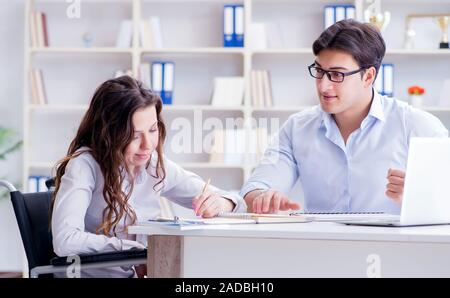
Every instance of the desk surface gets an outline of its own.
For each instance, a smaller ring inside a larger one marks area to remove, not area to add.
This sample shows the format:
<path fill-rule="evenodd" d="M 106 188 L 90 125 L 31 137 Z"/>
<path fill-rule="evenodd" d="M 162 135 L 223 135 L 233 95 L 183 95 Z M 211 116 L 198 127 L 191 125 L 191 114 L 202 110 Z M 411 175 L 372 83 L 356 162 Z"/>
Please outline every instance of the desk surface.
<path fill-rule="evenodd" d="M 177 226 L 163 225 L 159 223 L 142 225 L 137 224 L 128 228 L 129 234 L 154 235 L 170 235 L 193 236 L 224 237 L 267 238 L 296 239 L 325 240 L 375 241 L 416 242 L 450 243 L 450 225 L 442 225 L 411 227 L 401 227 L 403 228 L 392 227 L 348 226 L 343 224 L 327 222 L 310 222 L 308 223 L 268 224 L 214 225 L 210 225 L 183 230 Z"/>

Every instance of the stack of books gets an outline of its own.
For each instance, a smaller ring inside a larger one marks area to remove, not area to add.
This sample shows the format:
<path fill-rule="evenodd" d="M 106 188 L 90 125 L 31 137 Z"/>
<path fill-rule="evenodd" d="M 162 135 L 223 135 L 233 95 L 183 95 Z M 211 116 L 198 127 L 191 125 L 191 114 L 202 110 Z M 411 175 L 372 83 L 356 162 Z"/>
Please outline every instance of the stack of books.
<path fill-rule="evenodd" d="M 250 80 L 251 78 L 251 90 L 252 106 L 256 108 L 267 107 L 273 107 L 273 100 L 272 87 L 270 75 L 269 71 L 265 70 L 252 70 Z"/>
<path fill-rule="evenodd" d="M 47 96 L 44 83 L 43 74 L 42 70 L 37 68 L 33 68 L 30 72 L 30 83 L 31 99 L 31 103 L 34 105 L 43 105 L 48 104 Z"/>
<path fill-rule="evenodd" d="M 45 13 L 37 11 L 32 11 L 30 14 L 30 27 L 29 25 L 30 31 L 31 43 L 31 47 L 48 47 L 49 45 L 47 18 Z"/>

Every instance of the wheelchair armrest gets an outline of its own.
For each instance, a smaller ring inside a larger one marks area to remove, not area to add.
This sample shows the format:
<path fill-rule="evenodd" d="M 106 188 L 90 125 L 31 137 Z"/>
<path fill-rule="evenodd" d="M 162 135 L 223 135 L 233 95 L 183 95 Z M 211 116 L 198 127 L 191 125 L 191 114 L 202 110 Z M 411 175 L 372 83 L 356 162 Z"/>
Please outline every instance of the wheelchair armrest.
<path fill-rule="evenodd" d="M 133 249 L 122 251 L 104 252 L 88 254 L 83 254 L 79 255 L 81 264 L 105 262 L 113 261 L 130 260 L 138 259 L 147 257 L 147 249 L 142 250 Z M 55 257 L 50 260 L 51 265 L 56 266 L 65 266 L 70 265 L 73 263 L 68 261 L 68 257 Z"/>

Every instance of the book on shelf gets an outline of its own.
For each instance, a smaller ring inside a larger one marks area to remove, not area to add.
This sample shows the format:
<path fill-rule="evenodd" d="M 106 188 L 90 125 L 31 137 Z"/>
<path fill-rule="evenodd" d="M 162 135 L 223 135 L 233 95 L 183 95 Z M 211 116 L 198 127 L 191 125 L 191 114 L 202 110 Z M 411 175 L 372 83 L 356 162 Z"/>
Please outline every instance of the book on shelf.
<path fill-rule="evenodd" d="M 162 91 L 161 96 L 162 99 L 164 104 L 172 104 L 173 95 L 174 79 L 174 63 L 172 62 L 165 62 L 163 66 L 163 87 Z"/>
<path fill-rule="evenodd" d="M 252 106 L 257 108 L 264 107 L 273 107 L 273 96 L 271 80 L 269 71 L 265 70 L 252 70 L 250 77 L 251 87 L 251 92 Z"/>
<path fill-rule="evenodd" d="M 241 4 L 225 4 L 223 12 L 223 41 L 224 47 L 244 47 L 244 22 L 245 24 L 244 15 L 244 6 Z"/>
<path fill-rule="evenodd" d="M 375 83 L 375 88 L 380 95 L 385 95 L 391 97 L 395 96 L 394 95 L 394 65 L 390 63 L 384 63 L 380 66 L 379 70 Z"/>
<path fill-rule="evenodd" d="M 162 48 L 163 46 L 160 17 L 156 16 L 152 16 L 147 19 L 140 21 L 140 43 L 143 48 L 150 49 L 150 48 L 157 49 Z"/>
<path fill-rule="evenodd" d="M 32 47 L 49 47 L 49 42 L 47 18 L 46 14 L 42 12 L 38 11 L 30 11 L 29 22 L 30 42 Z"/>
<path fill-rule="evenodd" d="M 116 44 L 114 45 L 118 48 L 130 48 L 132 45 L 133 28 L 133 24 L 132 20 L 128 19 L 121 21 L 118 34 L 116 40 Z"/>
<path fill-rule="evenodd" d="M 174 83 L 174 62 L 164 61 L 158 61 L 152 63 L 151 72 L 151 86 L 152 90 L 160 96 L 164 104 L 172 104 L 173 99 Z"/>
<path fill-rule="evenodd" d="M 324 27 L 325 29 L 337 22 L 346 19 L 355 19 L 356 15 L 355 5 L 326 5 L 324 8 Z"/>
<path fill-rule="evenodd" d="M 230 107 L 234 107 L 241 106 L 243 101 L 244 95 L 244 87 L 245 83 L 243 77 L 215 77 L 214 80 L 214 88 L 211 103 L 212 106 Z"/>
<path fill-rule="evenodd" d="M 234 31 L 235 47 L 243 47 L 244 45 L 244 6 L 242 5 L 235 5 L 234 8 Z"/>
<path fill-rule="evenodd" d="M 33 68 L 30 72 L 30 87 L 31 103 L 34 105 L 43 105 L 48 104 L 47 96 L 44 81 L 43 73 L 41 69 L 37 68 Z"/>

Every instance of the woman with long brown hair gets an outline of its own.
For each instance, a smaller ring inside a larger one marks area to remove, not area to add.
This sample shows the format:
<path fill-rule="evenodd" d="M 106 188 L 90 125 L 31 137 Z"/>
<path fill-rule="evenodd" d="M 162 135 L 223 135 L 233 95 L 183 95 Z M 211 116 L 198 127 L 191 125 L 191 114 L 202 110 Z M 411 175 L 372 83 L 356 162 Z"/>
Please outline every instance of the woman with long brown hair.
<path fill-rule="evenodd" d="M 238 196 L 224 192 L 212 186 L 201 195 L 205 182 L 198 176 L 183 169 L 163 156 L 163 147 L 166 131 L 161 115 L 162 107 L 161 99 L 150 90 L 144 88 L 140 82 L 128 76 L 123 76 L 105 82 L 97 88 L 76 135 L 69 147 L 66 157 L 57 164 L 55 192 L 52 204 L 52 218 L 51 223 L 54 251 L 59 256 L 64 256 L 102 251 L 116 251 L 134 248 L 145 248 L 146 241 L 128 234 L 126 228 L 135 222 L 149 220 L 160 215 L 159 197 L 163 196 L 174 202 L 186 207 L 195 209 L 198 215 L 211 218 L 221 212 L 245 210 L 245 203 Z M 136 275 L 135 267 L 121 267 L 85 270 L 81 276 L 112 277 L 131 277 Z"/>

